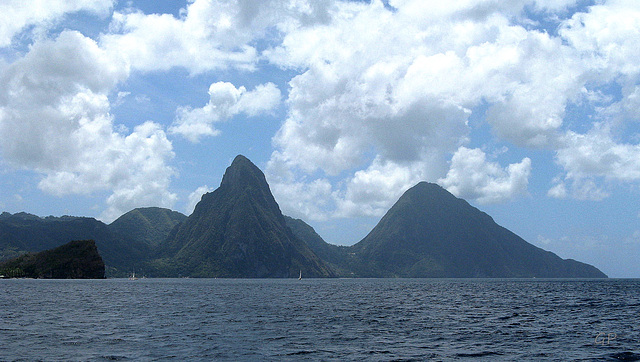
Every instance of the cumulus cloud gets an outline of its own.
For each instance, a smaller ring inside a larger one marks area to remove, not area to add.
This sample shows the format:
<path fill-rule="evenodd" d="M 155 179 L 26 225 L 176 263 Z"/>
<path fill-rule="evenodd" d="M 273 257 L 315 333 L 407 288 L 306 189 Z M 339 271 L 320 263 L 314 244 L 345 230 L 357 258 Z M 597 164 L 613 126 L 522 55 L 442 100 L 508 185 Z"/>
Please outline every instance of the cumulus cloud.
<path fill-rule="evenodd" d="M 21 0 L 3 0 L 0 4 L 0 47 L 4 47 L 10 45 L 14 36 L 18 34 L 26 28 L 32 25 L 39 27 L 50 25 L 67 13 L 82 11 L 86 11 L 99 15 L 107 15 L 115 2 L 114 0 L 54 0 L 29 2 Z"/>
<path fill-rule="evenodd" d="M 564 171 L 563 177 L 557 178 L 554 185 L 547 194 L 552 197 L 561 198 L 571 196 L 578 199 L 601 200 L 607 197 L 608 193 L 603 187 L 598 185 L 597 180 L 629 182 L 640 181 L 640 144 L 616 142 L 611 133 L 611 128 L 605 124 L 596 124 L 593 129 L 583 135 L 572 131 L 567 132 L 563 140 L 563 147 L 556 151 L 556 161 Z"/>
<path fill-rule="evenodd" d="M 393 202 L 398 193 L 371 182 L 372 191 L 362 193 L 358 187 L 364 175 L 372 175 L 383 166 L 411 172 L 411 183 L 420 177 L 441 182 L 462 196 L 484 202 L 503 201 L 526 192 L 531 167 L 528 157 L 505 168 L 488 160 L 481 150 L 466 148 L 473 131 L 466 122 L 478 110 L 499 141 L 526 149 L 540 149 L 556 153 L 556 160 L 565 175 L 554 181 L 548 196 L 599 199 L 608 196 L 600 181 L 609 178 L 631 183 L 638 180 L 635 170 L 636 143 L 615 141 L 607 134 L 583 134 L 570 128 L 589 129 L 595 120 L 590 117 L 566 122 L 568 107 L 589 109 L 613 128 L 638 119 L 638 97 L 640 33 L 640 5 L 630 0 L 609 0 L 571 14 L 567 10 L 581 7 L 578 1 L 564 0 L 514 1 L 466 1 L 449 4 L 407 0 L 389 1 L 390 9 L 377 0 L 370 3 L 336 3 L 327 22 L 310 27 L 300 26 L 286 30 L 281 43 L 263 52 L 268 60 L 283 67 L 303 70 L 289 82 L 288 116 L 273 140 L 276 150 L 273 154 L 274 174 L 283 174 L 283 168 L 290 172 L 277 191 L 293 184 L 300 190 L 317 181 L 331 178 L 331 190 L 323 188 L 323 203 L 334 205 L 333 215 L 347 215 L 351 209 L 370 214 Z M 536 29 L 538 22 L 526 17 L 533 12 L 536 19 L 555 22 L 558 31 L 548 32 Z M 622 99 L 614 101 L 618 96 L 608 89 L 622 88 Z M 383 173 L 377 175 L 383 185 L 392 185 Z M 441 167 L 451 153 L 451 169 Z M 318 194 L 318 188 L 308 187 L 308 193 Z M 432 170 L 428 176 L 419 170 Z M 307 204 L 304 210 L 316 210 Z"/>
<path fill-rule="evenodd" d="M 177 196 L 167 191 L 173 170 L 167 163 L 173 156 L 172 145 L 159 125 L 149 122 L 138 125 L 129 136 L 115 131 L 107 94 L 120 82 L 127 78 L 129 70 L 126 62 L 105 52 L 92 40 L 74 31 L 64 31 L 54 40 L 37 41 L 26 55 L 8 66 L 1 76 L 3 87 L 0 91 L 0 147 L 4 160 L 15 167 L 33 169 L 44 176 L 38 185 L 42 190 L 53 195 L 88 194 L 97 191 L 112 191 L 106 202 L 108 207 L 102 216 L 107 222 L 136 206 L 172 206 Z"/>
<path fill-rule="evenodd" d="M 461 146 L 452 157 L 450 169 L 445 177 L 437 182 L 456 196 L 467 199 L 475 199 L 481 203 L 489 203 L 505 201 L 526 193 L 529 178 L 531 171 L 531 162 L 530 158 L 525 158 L 519 163 L 508 165 L 505 170 L 496 162 L 487 161 L 485 153 L 479 149 L 471 149 Z"/>
<path fill-rule="evenodd" d="M 568 132 L 564 140 L 564 147 L 557 151 L 556 160 L 567 172 L 567 177 L 574 179 L 590 176 L 596 176 L 623 181 L 629 181 L 640 180 L 640 145 L 619 143 L 615 142 L 607 128 L 598 127 L 585 134 L 580 134 L 573 132 Z"/>
<path fill-rule="evenodd" d="M 169 14 L 147 14 L 131 9 L 125 12 L 114 12 L 110 32 L 101 36 L 101 43 L 107 50 L 122 53 L 131 63 L 133 68 L 145 71 L 160 70 L 168 70 L 174 67 L 182 67 L 195 74 L 218 69 L 234 68 L 254 71 L 260 55 L 254 44 L 256 40 L 263 39 L 268 32 L 277 29 L 286 29 L 301 24 L 312 24 L 324 21 L 327 17 L 330 1 L 293 1 L 289 2 L 277 0 L 252 1 L 194 0 L 183 10 L 177 18 Z"/>
<path fill-rule="evenodd" d="M 370 4 L 341 3 L 328 24 L 294 29 L 286 34 L 281 45 L 265 52 L 269 60 L 284 67 L 296 67 L 306 69 L 290 82 L 288 117 L 274 139 L 279 163 L 306 176 L 320 170 L 330 176 L 348 173 L 332 192 L 339 195 L 335 215 L 353 214 L 345 210 L 360 210 L 365 214 L 377 214 L 382 208 L 391 204 L 414 181 L 439 179 L 445 174 L 447 157 L 468 142 L 471 131 L 467 123 L 474 109 L 484 103 L 489 105 L 487 117 L 495 133 L 502 138 L 523 146 L 552 147 L 561 133 L 566 102 L 581 91 L 580 70 L 571 60 L 576 52 L 546 33 L 528 30 L 512 22 L 512 17 L 520 14 L 527 2 L 511 3 L 506 10 L 497 2 L 484 2 L 481 10 L 478 1 L 443 5 L 415 1 L 391 2 L 394 11 L 375 1 Z M 444 178 L 453 185 L 457 184 L 466 196 L 486 201 L 504 199 L 522 192 L 530 171 L 530 162 L 527 158 L 503 174 L 490 170 L 490 162 L 479 165 L 488 177 L 486 183 L 466 187 L 462 179 Z M 395 177 L 407 172 L 404 182 L 384 181 L 384 168 L 393 168 Z M 364 175 L 377 175 L 386 186 L 376 185 L 373 177 L 363 184 Z M 296 182 L 308 182 L 313 180 L 299 175 Z M 554 8 L 552 2 L 546 2 L 539 7 Z M 364 193 L 365 184 L 373 189 Z"/>
<path fill-rule="evenodd" d="M 109 181 L 120 179 L 150 180 L 152 174 L 160 181 L 151 193 L 158 203 L 171 203 L 175 196 L 165 190 L 173 171 L 166 164 L 174 154 L 161 127 L 148 122 L 131 131 L 114 125 L 107 96 L 134 71 L 166 71 L 179 66 L 193 75 L 223 69 L 254 71 L 266 64 L 297 74 L 288 82 L 286 117 L 273 140 L 274 150 L 266 170 L 274 191 L 283 208 L 319 218 L 358 215 L 378 215 L 406 189 L 421 180 L 438 181 L 463 197 L 491 203 L 526 193 L 532 162 L 528 159 L 503 167 L 469 144 L 476 135 L 469 121 L 486 123 L 499 146 L 505 145 L 554 153 L 558 172 L 548 196 L 599 199 L 607 197 L 606 182 L 637 182 L 640 178 L 637 136 L 620 137 L 620 130 L 637 126 L 640 103 L 640 6 L 636 0 L 602 0 L 589 7 L 576 0 L 467 0 L 450 3 L 414 0 L 357 2 L 347 1 L 241 1 L 193 0 L 177 15 L 145 14 L 132 8 L 115 12 L 108 30 L 95 41 L 66 30 L 56 40 L 37 40 L 25 56 L 10 64 L 0 64 L 4 89 L 0 91 L 0 130 L 2 155 L 8 163 L 40 171 L 44 176 L 40 186 L 49 192 L 62 194 L 84 190 L 112 190 L 112 205 L 143 198 L 132 183 Z M 253 116 L 274 109 L 282 97 L 280 89 L 270 82 L 250 90 L 220 81 L 210 86 L 208 103 L 200 108 L 179 107 L 169 131 L 193 141 L 220 133 L 214 125 L 238 114 Z M 15 0 L 1 13 L 19 20 L 0 27 L 0 47 L 30 25 L 54 21 L 66 12 L 85 10 L 103 14 L 114 2 L 77 1 L 55 2 L 46 13 L 26 14 Z M 129 164 L 138 176 L 103 177 L 93 172 L 88 158 L 115 162 L 135 148 L 133 140 L 157 153 L 149 157 L 158 167 L 148 169 L 132 159 Z M 568 111 L 578 107 L 589 116 L 568 120 Z"/>
<path fill-rule="evenodd" d="M 189 107 L 178 107 L 176 120 L 169 130 L 172 133 L 180 134 L 192 142 L 198 142 L 202 136 L 215 136 L 219 134 L 218 130 L 214 128 L 213 123 L 224 121 L 238 114 L 243 113 L 249 116 L 255 116 L 261 113 L 270 111 L 280 103 L 281 95 L 280 90 L 272 83 L 258 85 L 254 90 L 248 92 L 244 86 L 237 88 L 232 84 L 227 82 L 212 83 L 209 89 L 210 100 L 204 107 L 193 109 Z"/>
<path fill-rule="evenodd" d="M 284 156 L 275 152 L 267 165 L 266 174 L 272 190 L 284 213 L 297 217 L 319 221 L 335 218 L 347 217 L 370 216 L 378 217 L 383 215 L 401 195 L 406 190 L 420 181 L 427 179 L 433 179 L 446 167 L 445 163 L 439 167 L 432 167 L 438 162 L 426 160 L 398 163 L 378 157 L 371 165 L 365 169 L 356 171 L 352 176 L 336 182 L 328 178 L 310 178 L 300 170 L 289 166 Z"/>
<path fill-rule="evenodd" d="M 640 55 L 639 41 L 640 35 L 640 5 L 634 0 L 611 0 L 601 4 L 590 7 L 588 12 L 577 13 L 563 23 L 560 32 L 561 36 L 574 48 L 585 56 L 590 57 L 588 65 L 603 73 L 599 76 L 616 77 L 620 75 L 625 76 L 637 76 L 640 72 L 640 64 L 636 61 Z"/>
<path fill-rule="evenodd" d="M 82 150 L 82 146 L 75 142 L 70 142 L 66 136 L 71 135 L 83 126 L 89 127 L 95 124 L 110 123 L 108 112 L 109 104 L 106 94 L 118 83 L 128 77 L 128 70 L 125 64 L 103 52 L 94 41 L 76 32 L 67 31 L 62 33 L 56 40 L 47 40 L 36 42 L 24 57 L 8 66 L 2 74 L 2 82 L 5 86 L 0 91 L 0 134 L 3 141 L 1 146 L 4 157 L 9 161 L 24 166 L 41 169 L 51 169 L 69 164 Z"/>

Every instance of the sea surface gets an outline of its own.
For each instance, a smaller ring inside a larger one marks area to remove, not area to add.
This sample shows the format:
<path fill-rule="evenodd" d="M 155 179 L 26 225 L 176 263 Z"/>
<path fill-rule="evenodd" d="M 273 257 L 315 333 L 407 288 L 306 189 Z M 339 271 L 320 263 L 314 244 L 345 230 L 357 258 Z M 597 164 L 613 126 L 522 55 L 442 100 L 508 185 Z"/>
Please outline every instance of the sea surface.
<path fill-rule="evenodd" d="M 640 280 L 438 279 L 305 279 L 301 280 L 159 279 L 109 279 L 105 280 L 0 280 L 0 360 L 49 361 L 126 360 L 229 360 L 233 361 L 328 360 L 344 361 L 357 360 L 385 361 L 394 360 L 458 360 L 559 361 L 640 360 Z"/>

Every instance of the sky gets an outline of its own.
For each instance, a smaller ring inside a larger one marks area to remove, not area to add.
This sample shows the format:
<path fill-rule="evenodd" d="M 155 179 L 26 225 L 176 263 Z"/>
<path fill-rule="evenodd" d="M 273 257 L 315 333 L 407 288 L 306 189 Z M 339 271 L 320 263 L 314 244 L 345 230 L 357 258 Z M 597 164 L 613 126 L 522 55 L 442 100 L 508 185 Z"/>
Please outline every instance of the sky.
<path fill-rule="evenodd" d="M 53 0 L 43 1 L 3 0 L 0 9 L 0 210 L 14 213 L 23 211 L 42 216 L 91 216 L 108 223 L 136 207 L 160 206 L 190 214 L 201 195 L 218 187 L 225 170 L 236 155 L 243 154 L 262 169 L 284 214 L 305 220 L 329 243 L 350 245 L 362 239 L 406 190 L 421 181 L 435 182 L 493 217 L 495 221 L 533 244 L 562 256 L 593 264 L 612 277 L 640 277 L 640 3 L 636 0 L 463 0 L 452 2 L 433 0 L 345 1 L 321 0 L 197 0 L 183 1 Z"/>

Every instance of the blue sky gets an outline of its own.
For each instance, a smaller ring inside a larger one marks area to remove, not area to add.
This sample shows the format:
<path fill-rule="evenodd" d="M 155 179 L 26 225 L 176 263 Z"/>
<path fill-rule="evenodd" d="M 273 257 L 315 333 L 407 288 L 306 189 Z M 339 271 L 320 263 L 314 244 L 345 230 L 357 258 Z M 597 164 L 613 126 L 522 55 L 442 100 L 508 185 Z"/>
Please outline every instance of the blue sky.
<path fill-rule="evenodd" d="M 170 1 L 60 0 L 34 5 L 15 0 L 0 3 L 0 174 L 0 210 L 48 215 L 91 216 L 109 222 L 135 207 L 162 206 L 189 214 L 202 193 L 216 189 L 228 164 L 238 154 L 246 155 L 264 171 L 283 213 L 306 220 L 329 242 L 348 245 L 360 241 L 405 190 L 423 180 L 435 182 L 494 217 L 496 221 L 536 245 L 561 256 L 589 262 L 613 277 L 640 277 L 640 115 L 640 5 L 636 0 L 587 1 L 565 0 L 468 0 L 447 4 L 439 1 L 407 0 L 359 2 L 339 1 Z"/>

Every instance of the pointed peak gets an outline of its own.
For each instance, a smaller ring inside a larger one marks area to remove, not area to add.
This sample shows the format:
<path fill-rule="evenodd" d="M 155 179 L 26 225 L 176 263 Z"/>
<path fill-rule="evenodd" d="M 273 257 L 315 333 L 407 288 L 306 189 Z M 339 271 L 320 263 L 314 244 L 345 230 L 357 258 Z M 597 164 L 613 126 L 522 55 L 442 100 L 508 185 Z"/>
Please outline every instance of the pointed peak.
<path fill-rule="evenodd" d="M 422 181 L 420 182 L 413 187 L 416 188 L 425 189 L 438 190 L 445 190 L 443 187 L 435 183 L 425 182 L 427 181 Z"/>
<path fill-rule="evenodd" d="M 247 158 L 242 155 L 237 155 L 230 166 L 226 170 L 221 183 L 220 187 L 223 187 L 235 185 L 245 185 L 249 183 L 256 183 L 262 185 L 266 185 L 266 180 L 264 175 L 260 169 Z"/>
<path fill-rule="evenodd" d="M 248 158 L 243 155 L 239 154 L 234 159 L 231 165 L 231 167 L 236 166 L 243 164 L 246 164 L 253 165 L 253 164 Z"/>
<path fill-rule="evenodd" d="M 455 198 L 457 198 L 447 190 L 438 184 L 422 181 L 417 184 L 406 191 L 404 195 L 418 195 L 427 196 L 431 198 L 435 197 Z"/>

